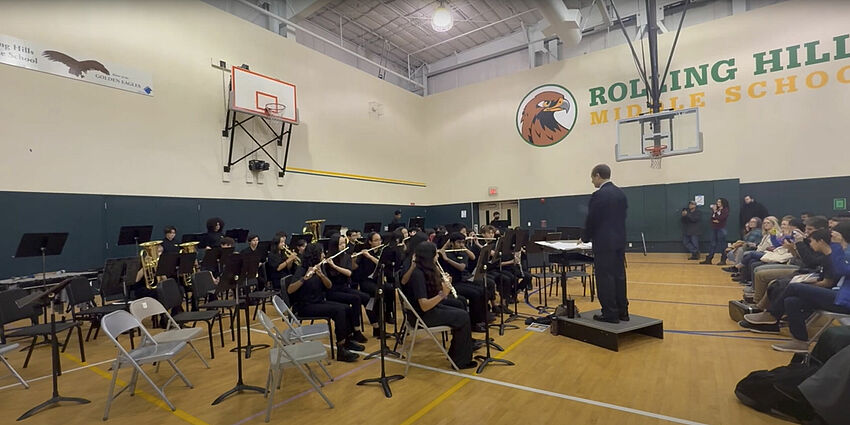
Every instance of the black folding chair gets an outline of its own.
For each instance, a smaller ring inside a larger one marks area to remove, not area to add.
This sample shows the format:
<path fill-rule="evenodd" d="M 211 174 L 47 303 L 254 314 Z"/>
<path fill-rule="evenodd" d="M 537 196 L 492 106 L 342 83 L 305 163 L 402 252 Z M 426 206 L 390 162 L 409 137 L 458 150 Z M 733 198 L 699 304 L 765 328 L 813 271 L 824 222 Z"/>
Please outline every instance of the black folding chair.
<path fill-rule="evenodd" d="M 213 338 L 212 328 L 216 320 L 218 320 L 221 333 L 221 343 L 224 347 L 223 330 L 221 323 L 221 315 L 219 311 L 215 310 L 204 310 L 202 311 L 196 311 L 182 312 L 172 315 L 172 319 L 181 327 L 185 324 L 191 324 L 192 328 L 198 322 L 203 322 L 207 324 L 211 359 L 214 359 Z M 157 289 L 160 303 L 169 311 L 182 304 L 183 296 L 177 282 L 173 279 L 166 279 L 158 284 Z M 197 296 L 200 291 L 196 287 L 193 296 Z"/>
<path fill-rule="evenodd" d="M 107 304 L 100 306 L 96 306 L 94 289 L 89 283 L 89 278 L 74 278 L 65 289 L 68 298 L 70 311 L 74 321 L 89 322 L 90 327 L 86 335 L 85 341 L 89 341 L 93 330 L 94 334 L 93 340 L 97 338 L 100 328 L 100 323 L 103 316 L 117 310 L 125 310 L 126 306 L 122 304 Z"/>

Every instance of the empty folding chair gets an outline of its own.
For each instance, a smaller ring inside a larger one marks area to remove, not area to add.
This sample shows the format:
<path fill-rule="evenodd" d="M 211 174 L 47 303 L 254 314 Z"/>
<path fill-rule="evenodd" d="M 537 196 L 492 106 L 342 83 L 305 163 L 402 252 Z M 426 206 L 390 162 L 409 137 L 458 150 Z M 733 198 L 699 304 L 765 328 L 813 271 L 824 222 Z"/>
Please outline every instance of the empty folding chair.
<path fill-rule="evenodd" d="M 216 320 L 221 321 L 221 315 L 219 311 L 215 310 L 206 310 L 204 311 L 198 311 L 180 312 L 171 317 L 172 321 L 180 325 L 189 323 L 194 324 L 199 321 L 207 324 L 208 330 L 208 337 L 211 356 L 214 360 L 213 337 L 212 329 Z M 181 305 L 182 297 L 180 290 L 175 280 L 171 279 L 167 279 L 159 283 L 157 289 L 161 303 L 168 310 Z M 221 334 L 221 340 L 222 346 L 224 345 L 223 336 Z M 223 328 L 220 323 L 220 332 Z M 197 295 L 197 290 L 193 293 Z"/>
<path fill-rule="evenodd" d="M 15 343 L 10 344 L 6 344 L 0 345 L 0 361 L 2 361 L 10 371 L 24 387 L 28 389 L 29 387 L 28 383 L 25 381 L 11 365 L 5 357 L 5 353 L 13 351 L 19 347 L 19 344 Z"/>
<path fill-rule="evenodd" d="M 209 365 L 192 343 L 192 340 L 203 332 L 201 328 L 181 328 L 161 304 L 155 299 L 149 297 L 145 297 L 134 301 L 130 305 L 130 313 L 141 322 L 146 318 L 157 315 L 164 314 L 168 322 L 166 330 L 153 335 L 153 340 L 157 343 L 162 343 L 180 341 L 186 342 L 192 350 L 202 362 L 207 369 Z M 211 356 L 213 355 L 212 346 L 211 348 Z M 143 346 L 146 341 L 142 341 Z"/>
<path fill-rule="evenodd" d="M 406 363 L 404 375 L 407 375 L 410 365 L 416 338 L 418 331 L 425 331 L 435 343 L 449 361 L 453 369 L 460 370 L 451 358 L 443 345 L 438 340 L 435 335 L 440 333 L 447 334 L 453 330 L 448 326 L 437 326 L 429 327 L 414 309 L 402 291 L 396 291 L 403 302 L 403 308 L 406 316 L 405 325 L 405 338 L 402 348 L 402 352 L 406 359 Z M 410 340 L 410 345 L 407 349 L 408 339 Z"/>
<path fill-rule="evenodd" d="M 66 288 L 66 292 L 71 309 L 72 319 L 75 321 L 85 322 L 86 321 L 90 323 L 90 327 L 84 340 L 88 342 L 94 330 L 93 338 L 96 339 L 99 331 L 99 325 L 103 316 L 114 311 L 126 309 L 123 304 L 105 304 L 101 306 L 97 306 L 95 300 L 95 293 L 87 277 L 73 279 Z"/>
<path fill-rule="evenodd" d="M 193 274 L 193 294 L 196 298 L 196 302 L 199 310 L 219 310 L 222 321 L 226 312 L 230 318 L 231 341 L 235 341 L 235 322 L 234 311 L 239 303 L 235 299 L 226 298 L 227 293 L 222 292 L 217 294 L 217 288 L 211 271 L 203 271 Z M 219 327 L 222 332 L 221 339 L 222 347 L 224 346 L 223 333 L 221 320 L 219 320 Z M 216 300 L 208 301 L 209 297 L 216 294 L 220 297 Z M 202 299 L 205 302 L 201 303 Z"/>
<path fill-rule="evenodd" d="M 272 408 L 275 390 L 280 387 L 283 376 L 283 369 L 287 367 L 296 367 L 312 387 L 324 400 L 330 408 L 335 407 L 320 388 L 321 383 L 307 367 L 309 363 L 316 362 L 330 379 L 332 377 L 320 362 L 327 358 L 327 352 L 320 342 L 314 341 L 293 343 L 285 338 L 273 324 L 270 318 L 263 312 L 259 310 L 258 315 L 259 320 L 275 344 L 270 351 L 270 362 L 266 387 L 266 394 L 268 398 L 265 421 L 269 422 Z"/>
<path fill-rule="evenodd" d="M 107 421 L 112 401 L 125 390 L 129 388 L 131 397 L 134 393 L 139 374 L 151 385 L 156 393 L 169 407 L 172 411 L 177 410 L 164 393 L 165 387 L 176 377 L 180 377 L 187 387 L 192 388 L 192 385 L 175 364 L 174 358 L 187 344 L 182 341 L 178 341 L 163 343 L 157 343 L 140 321 L 127 312 L 122 310 L 105 315 L 100 326 L 118 349 L 118 354 L 112 366 L 113 372 L 103 419 Z M 159 363 L 164 362 L 169 364 L 175 372 L 160 388 L 154 382 L 144 371 L 141 366 L 145 364 Z M 138 347 L 128 352 L 118 341 L 117 336 L 131 329 L 138 329 L 142 335 L 142 342 Z M 120 368 L 128 365 L 132 366 L 133 370 L 132 378 L 126 387 L 115 393 L 115 387 Z"/>

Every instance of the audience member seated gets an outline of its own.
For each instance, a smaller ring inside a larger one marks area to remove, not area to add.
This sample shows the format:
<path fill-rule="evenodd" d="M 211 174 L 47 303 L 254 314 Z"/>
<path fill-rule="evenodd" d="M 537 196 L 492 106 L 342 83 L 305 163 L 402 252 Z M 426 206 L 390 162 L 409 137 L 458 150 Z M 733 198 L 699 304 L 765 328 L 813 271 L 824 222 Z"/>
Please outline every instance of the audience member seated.
<path fill-rule="evenodd" d="M 744 253 L 750 251 L 755 250 L 758 245 L 761 241 L 763 236 L 762 229 L 762 219 L 757 217 L 753 217 L 748 222 L 745 227 L 746 232 L 743 240 L 738 240 L 726 249 L 726 256 L 728 261 L 732 266 L 722 268 L 724 271 L 733 272 L 738 272 L 738 265 L 741 261 Z"/>
<path fill-rule="evenodd" d="M 750 280 L 749 270 L 751 263 L 760 260 L 765 253 L 773 250 L 781 246 L 781 240 L 782 236 L 779 224 L 776 217 L 770 216 L 765 218 L 762 224 L 762 239 L 754 251 L 749 251 L 744 253 L 740 262 L 736 266 L 738 270 L 738 274 L 733 274 L 733 280 L 746 284 Z"/>
<path fill-rule="evenodd" d="M 845 247 L 838 243 L 832 243 L 830 230 L 822 229 L 812 233 L 809 245 L 813 252 L 828 258 L 837 277 L 841 277 L 836 281 L 825 279 L 812 284 L 804 283 L 790 283 L 787 287 L 772 303 L 768 311 L 745 315 L 745 321 L 754 325 L 778 325 L 779 320 L 785 317 L 788 323 L 792 337 L 791 341 L 775 344 L 771 347 L 778 351 L 795 352 L 808 352 L 809 341 L 806 320 L 814 311 L 821 310 L 850 314 L 850 302 L 847 298 L 849 288 L 838 289 L 850 273 L 850 267 L 845 257 Z"/>

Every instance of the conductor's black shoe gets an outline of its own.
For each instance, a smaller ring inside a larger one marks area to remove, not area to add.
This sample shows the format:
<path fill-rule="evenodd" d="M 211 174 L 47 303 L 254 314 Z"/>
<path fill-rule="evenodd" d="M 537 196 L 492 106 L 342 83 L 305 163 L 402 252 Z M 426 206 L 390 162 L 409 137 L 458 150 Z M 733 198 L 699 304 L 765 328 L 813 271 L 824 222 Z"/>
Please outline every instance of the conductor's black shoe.
<path fill-rule="evenodd" d="M 366 336 L 360 331 L 355 331 L 352 337 L 353 340 L 358 343 L 366 343 L 368 340 Z"/>
<path fill-rule="evenodd" d="M 362 351 L 366 348 L 364 346 L 357 343 L 352 340 L 347 340 L 343 345 L 344 348 L 348 350 L 358 351 Z"/>
<path fill-rule="evenodd" d="M 620 320 L 616 318 L 607 318 L 604 316 L 600 314 L 597 314 L 593 315 L 593 320 L 611 323 L 619 323 Z"/>
<path fill-rule="evenodd" d="M 627 314 L 623 315 L 620 315 L 618 320 L 628 322 L 630 319 L 629 315 Z"/>
<path fill-rule="evenodd" d="M 344 362 L 354 362 L 360 359 L 358 355 L 349 351 L 342 346 L 338 346 L 337 355 L 337 360 Z"/>
<path fill-rule="evenodd" d="M 472 326 L 472 332 L 482 333 L 486 331 L 486 327 L 485 324 L 481 323 L 478 323 Z"/>
<path fill-rule="evenodd" d="M 457 365 L 459 369 L 470 369 L 474 368 L 478 366 L 478 364 L 476 361 L 472 360 L 470 362 L 465 364 L 459 365 Z"/>

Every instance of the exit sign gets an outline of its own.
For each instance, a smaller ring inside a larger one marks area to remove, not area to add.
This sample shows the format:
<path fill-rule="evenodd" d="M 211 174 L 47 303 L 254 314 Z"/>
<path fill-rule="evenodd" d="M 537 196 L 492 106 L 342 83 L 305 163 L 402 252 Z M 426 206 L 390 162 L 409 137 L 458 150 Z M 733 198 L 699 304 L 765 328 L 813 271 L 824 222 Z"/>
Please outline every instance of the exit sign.
<path fill-rule="evenodd" d="M 833 209 L 836 210 L 846 210 L 847 208 L 846 198 L 834 198 L 833 203 Z"/>
<path fill-rule="evenodd" d="M 495 196 L 498 194 L 498 190 L 497 187 L 493 186 L 495 187 L 489 187 L 488 191 L 488 195 L 491 196 Z"/>

